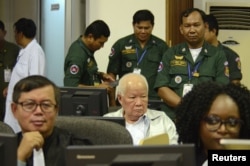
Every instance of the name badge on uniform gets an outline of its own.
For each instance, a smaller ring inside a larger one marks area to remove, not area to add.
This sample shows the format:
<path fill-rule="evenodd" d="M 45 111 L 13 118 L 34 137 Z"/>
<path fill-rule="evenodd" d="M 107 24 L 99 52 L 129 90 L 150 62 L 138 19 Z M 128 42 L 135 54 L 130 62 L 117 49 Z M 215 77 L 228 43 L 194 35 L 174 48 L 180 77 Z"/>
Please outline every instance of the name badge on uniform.
<path fill-rule="evenodd" d="M 9 82 L 11 77 L 11 69 L 4 69 L 4 80 L 5 82 Z"/>
<path fill-rule="evenodd" d="M 134 68 L 133 73 L 140 74 L 141 73 L 141 69 L 139 68 Z"/>
<path fill-rule="evenodd" d="M 193 84 L 184 84 L 183 91 L 183 95 L 181 96 L 184 96 L 189 92 L 192 90 L 193 86 Z"/>

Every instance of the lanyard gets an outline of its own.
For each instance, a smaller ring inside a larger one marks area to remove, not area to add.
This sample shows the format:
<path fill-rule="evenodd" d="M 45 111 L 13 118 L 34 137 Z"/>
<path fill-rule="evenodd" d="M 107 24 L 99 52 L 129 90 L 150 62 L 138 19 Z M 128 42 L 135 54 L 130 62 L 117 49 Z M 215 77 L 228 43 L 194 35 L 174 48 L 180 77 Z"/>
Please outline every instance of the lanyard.
<path fill-rule="evenodd" d="M 191 69 L 189 61 L 188 63 L 188 72 L 189 82 L 190 82 L 193 75 L 193 73 L 197 73 L 197 71 L 201 63 L 201 62 L 201 61 L 197 63 L 199 64 L 196 64 L 193 71 L 191 73 Z"/>
<path fill-rule="evenodd" d="M 147 51 L 146 48 L 140 57 L 139 59 L 138 52 L 137 48 L 136 47 L 136 52 L 138 63 L 137 61 L 137 66 L 138 66 L 140 62 L 141 62 Z"/>

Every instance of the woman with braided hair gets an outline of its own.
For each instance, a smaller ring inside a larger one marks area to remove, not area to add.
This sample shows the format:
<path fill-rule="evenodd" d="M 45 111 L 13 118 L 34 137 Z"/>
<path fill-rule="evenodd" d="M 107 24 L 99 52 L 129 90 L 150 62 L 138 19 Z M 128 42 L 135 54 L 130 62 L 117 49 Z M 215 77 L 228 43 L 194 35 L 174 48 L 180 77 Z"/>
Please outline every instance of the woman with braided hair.
<path fill-rule="evenodd" d="M 189 93 L 185 95 L 176 109 L 177 116 L 176 117 L 176 125 L 179 136 L 178 142 L 183 144 L 190 143 L 194 143 L 196 147 L 197 159 L 197 165 L 200 166 L 207 158 L 207 152 L 211 149 L 216 150 L 223 149 L 223 147 L 220 143 L 220 139 L 225 138 L 250 139 L 250 92 L 247 87 L 241 84 L 236 85 L 232 84 L 223 85 L 213 82 L 207 82 L 198 85 L 193 88 Z"/>

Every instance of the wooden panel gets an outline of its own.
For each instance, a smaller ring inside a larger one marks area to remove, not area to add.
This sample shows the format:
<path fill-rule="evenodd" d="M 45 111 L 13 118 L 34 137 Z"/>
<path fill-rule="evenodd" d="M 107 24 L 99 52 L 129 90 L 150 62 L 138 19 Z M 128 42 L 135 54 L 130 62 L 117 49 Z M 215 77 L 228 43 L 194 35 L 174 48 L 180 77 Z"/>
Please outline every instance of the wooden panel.
<path fill-rule="evenodd" d="M 167 17 L 166 24 L 167 30 L 166 37 L 168 45 L 171 46 L 179 43 L 184 41 L 184 39 L 179 30 L 180 20 L 180 16 L 181 12 L 189 8 L 192 8 L 193 6 L 193 0 L 167 0 L 166 3 L 166 9 Z"/>

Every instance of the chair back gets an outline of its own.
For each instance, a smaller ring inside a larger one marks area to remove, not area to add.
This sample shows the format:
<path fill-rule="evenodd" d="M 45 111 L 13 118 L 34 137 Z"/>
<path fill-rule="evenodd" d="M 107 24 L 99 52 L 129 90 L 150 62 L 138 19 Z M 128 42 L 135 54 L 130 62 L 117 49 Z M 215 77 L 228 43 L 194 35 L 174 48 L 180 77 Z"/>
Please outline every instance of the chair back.
<path fill-rule="evenodd" d="M 14 130 L 7 124 L 1 121 L 0 122 L 0 133 L 4 133 L 15 134 Z"/>
<path fill-rule="evenodd" d="M 55 125 L 58 127 L 66 130 L 78 137 L 88 138 L 94 145 L 103 145 L 124 144 L 133 144 L 132 138 L 130 134 L 127 129 L 123 126 L 114 122 L 104 120 L 90 119 L 78 116 L 58 116 Z"/>

